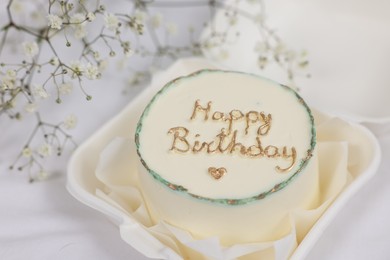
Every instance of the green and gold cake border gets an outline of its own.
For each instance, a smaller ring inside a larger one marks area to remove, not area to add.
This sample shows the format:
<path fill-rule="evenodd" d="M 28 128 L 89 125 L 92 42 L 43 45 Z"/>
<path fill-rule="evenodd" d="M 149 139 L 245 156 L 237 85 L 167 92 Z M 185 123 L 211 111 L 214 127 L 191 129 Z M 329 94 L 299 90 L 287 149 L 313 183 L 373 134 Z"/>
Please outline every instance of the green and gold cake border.
<path fill-rule="evenodd" d="M 242 72 L 210 69 L 204 69 L 195 72 L 188 75 L 179 77 L 169 82 L 160 90 L 153 97 L 144 110 L 137 124 L 135 136 L 135 141 L 137 153 L 143 166 L 152 176 L 156 180 L 173 191 L 175 191 L 203 201 L 226 205 L 243 205 L 263 199 L 283 189 L 299 175 L 307 165 L 311 158 L 316 145 L 316 133 L 314 121 L 314 118 L 309 107 L 299 94 L 289 87 L 264 78 L 254 74 Z M 142 157 L 140 150 L 140 142 L 139 140 L 144 118 L 148 115 L 150 109 L 155 100 L 167 90 L 173 86 L 177 85 L 179 81 L 186 80 L 205 73 L 232 73 L 243 74 L 259 78 L 270 82 L 277 86 L 282 87 L 291 92 L 295 95 L 299 103 L 301 103 L 305 108 L 310 118 L 311 130 L 311 135 L 310 148 L 308 149 L 306 157 L 300 160 L 298 169 L 286 180 L 275 185 L 271 189 L 256 195 L 240 199 L 224 198 L 218 198 L 218 199 L 201 196 L 191 193 L 184 187 L 170 182 L 161 177 L 157 172 L 150 168 Z"/>

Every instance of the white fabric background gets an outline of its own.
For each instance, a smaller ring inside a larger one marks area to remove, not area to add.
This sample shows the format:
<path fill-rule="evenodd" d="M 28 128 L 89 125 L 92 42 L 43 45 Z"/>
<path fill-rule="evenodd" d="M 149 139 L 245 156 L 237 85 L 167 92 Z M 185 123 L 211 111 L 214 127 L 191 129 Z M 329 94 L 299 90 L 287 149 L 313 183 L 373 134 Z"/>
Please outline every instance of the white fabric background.
<path fill-rule="evenodd" d="M 12 123 L 0 117 L 0 259 L 146 259 L 121 240 L 118 229 L 101 214 L 79 203 L 65 190 L 67 155 L 60 158 L 49 166 L 54 172 L 48 181 L 29 184 L 26 174 L 8 170 L 9 165 L 19 148 L 20 142 L 15 141 L 24 136 L 20 134 L 27 122 Z M 357 193 L 337 216 L 312 250 L 307 259 L 390 259 L 390 253 L 390 160 L 390 125 L 375 125 L 371 126 L 379 139 L 383 153 L 383 159 L 377 174 L 366 186 Z M 72 132 L 78 141 L 82 141 L 114 115 L 129 101 L 129 97 L 120 94 L 124 80 L 117 78 L 112 71 L 104 80 L 98 82 L 91 91 L 94 98 L 90 103 L 85 102 L 76 94 L 65 102 L 63 110 L 77 114 L 79 118 L 79 126 Z M 132 89 L 132 96 L 142 89 Z"/>

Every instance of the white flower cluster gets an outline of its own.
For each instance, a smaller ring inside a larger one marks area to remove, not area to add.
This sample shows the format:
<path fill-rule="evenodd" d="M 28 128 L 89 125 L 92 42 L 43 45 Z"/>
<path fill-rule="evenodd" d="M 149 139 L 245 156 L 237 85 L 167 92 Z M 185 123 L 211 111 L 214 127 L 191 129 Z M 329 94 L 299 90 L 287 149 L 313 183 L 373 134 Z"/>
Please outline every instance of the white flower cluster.
<path fill-rule="evenodd" d="M 77 124 L 77 118 L 74 114 L 70 114 L 72 115 L 67 116 L 64 121 L 63 123 L 65 128 L 69 130 L 75 128 Z"/>
<path fill-rule="evenodd" d="M 57 16 L 58 15 L 49 14 L 47 17 L 49 22 L 48 25 L 50 28 L 60 30 L 62 26 L 63 22 L 61 17 Z"/>
<path fill-rule="evenodd" d="M 13 89 L 15 88 L 17 72 L 16 71 L 12 69 L 8 69 L 5 74 L 2 78 L 0 84 L 0 89 L 5 90 L 9 89 Z"/>
<path fill-rule="evenodd" d="M 24 53 L 27 57 L 31 58 L 35 57 L 38 53 L 39 52 L 39 48 L 36 42 L 34 41 L 30 41 L 32 42 L 24 42 L 22 45 L 24 52 Z"/>
<path fill-rule="evenodd" d="M 44 99 L 48 98 L 50 96 L 48 92 L 46 90 L 42 85 L 34 84 L 32 86 L 33 95 L 36 97 L 40 97 L 38 98 Z"/>
<path fill-rule="evenodd" d="M 72 71 L 72 78 L 74 78 L 84 76 L 91 80 L 94 80 L 100 77 L 100 72 L 98 66 L 94 65 L 93 64 L 89 62 L 86 64 L 83 63 L 83 62 L 76 60 L 77 61 L 72 61 L 70 67 Z"/>
<path fill-rule="evenodd" d="M 119 26 L 120 25 L 118 17 L 111 13 L 105 13 L 104 16 L 105 27 L 110 30 L 113 31 L 117 30 L 117 29 Z"/>
<path fill-rule="evenodd" d="M 75 39 L 80 39 L 86 36 L 87 34 L 86 26 L 86 22 L 88 19 L 86 15 L 82 13 L 76 13 L 70 17 L 70 22 L 72 26 L 74 29 L 74 36 L 77 38 Z"/>

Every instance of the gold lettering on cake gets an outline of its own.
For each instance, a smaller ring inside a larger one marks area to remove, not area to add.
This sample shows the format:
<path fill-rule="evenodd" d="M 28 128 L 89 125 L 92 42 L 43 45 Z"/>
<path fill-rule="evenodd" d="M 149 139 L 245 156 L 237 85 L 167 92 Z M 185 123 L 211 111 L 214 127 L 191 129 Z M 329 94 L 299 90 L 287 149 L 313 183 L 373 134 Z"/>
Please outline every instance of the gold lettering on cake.
<path fill-rule="evenodd" d="M 230 134 L 233 128 L 235 122 L 245 120 L 246 124 L 245 130 L 245 134 L 248 135 L 250 126 L 260 123 L 260 124 L 257 130 L 257 135 L 267 135 L 269 131 L 271 126 L 272 116 L 271 114 L 265 114 L 264 112 L 250 111 L 244 114 L 242 111 L 235 109 L 226 114 L 219 111 L 215 111 L 211 116 L 212 121 L 222 121 L 227 123 L 227 133 Z M 199 100 L 196 100 L 192 114 L 189 120 L 195 120 L 198 113 L 202 117 L 203 115 L 203 121 L 207 121 L 210 117 L 212 101 L 209 101 L 206 106 L 202 106 Z"/>
<path fill-rule="evenodd" d="M 272 122 L 272 115 L 252 110 L 246 113 L 236 109 L 226 113 L 218 111 L 212 112 L 212 102 L 210 101 L 205 105 L 201 104 L 200 100 L 196 100 L 194 106 L 190 120 L 202 119 L 202 121 L 210 121 L 224 123 L 225 127 L 221 128 L 220 132 L 216 134 L 213 140 L 207 141 L 200 141 L 201 135 L 198 133 L 192 136 L 196 139 L 191 142 L 190 134 L 190 130 L 184 127 L 173 127 L 168 130 L 168 134 L 173 136 L 172 144 L 169 150 L 184 154 L 191 153 L 196 154 L 200 153 L 215 154 L 224 154 L 237 155 L 250 158 L 267 158 L 282 159 L 288 162 L 287 166 L 274 166 L 277 172 L 282 173 L 290 171 L 296 163 L 297 155 L 295 147 L 268 145 L 262 144 L 262 138 L 268 134 L 271 128 Z M 245 127 L 243 132 L 246 137 L 251 133 L 255 134 L 254 142 L 250 145 L 245 145 L 239 141 L 239 132 L 236 125 L 240 120 Z M 209 173 L 211 174 L 219 169 L 225 174 L 227 172 L 225 168 L 221 168 L 209 167 Z M 250 131 L 249 130 L 254 127 L 254 130 Z"/>
<path fill-rule="evenodd" d="M 207 106 L 206 108 L 202 107 L 199 103 L 199 100 L 196 100 L 194 107 L 193 113 L 192 114 L 190 118 L 191 120 L 195 119 L 196 115 L 198 111 L 204 112 L 204 121 L 208 120 L 209 114 L 211 107 L 212 102 L 210 100 L 207 104 Z"/>
<path fill-rule="evenodd" d="M 171 128 L 168 132 L 169 134 L 172 133 L 174 134 L 174 137 L 172 145 L 170 149 L 172 151 L 176 151 L 184 153 L 188 151 L 190 149 L 189 144 L 185 137 L 188 135 L 189 131 L 189 130 L 183 127 L 173 127 L 175 128 Z"/>

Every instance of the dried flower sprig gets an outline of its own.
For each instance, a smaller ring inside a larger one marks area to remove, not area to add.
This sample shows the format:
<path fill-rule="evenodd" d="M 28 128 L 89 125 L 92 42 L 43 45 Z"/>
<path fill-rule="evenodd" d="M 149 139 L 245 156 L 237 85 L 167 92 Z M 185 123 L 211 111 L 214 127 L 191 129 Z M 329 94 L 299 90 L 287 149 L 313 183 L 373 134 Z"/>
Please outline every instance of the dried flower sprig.
<path fill-rule="evenodd" d="M 9 0 L 6 7 L 6 16 L 0 22 L 0 118 L 8 117 L 10 121 L 31 117 L 35 120 L 26 136 L 27 141 L 21 144 L 20 152 L 9 168 L 28 172 L 31 181 L 44 179 L 49 175 L 44 166 L 45 160 L 55 154 L 59 156 L 63 154 L 69 144 L 75 147 L 76 143 L 69 131 L 77 124 L 77 117 L 73 114 L 56 123 L 49 122 L 45 118 L 48 112 L 40 108 L 41 101 L 53 99 L 57 104 L 62 104 L 64 96 L 72 94 L 75 87 L 79 88 L 88 101 L 93 98 L 87 91 L 90 83 L 104 76 L 104 71 L 114 56 L 119 67 L 133 72 L 128 79 L 128 85 L 143 85 L 155 70 L 162 67 L 183 56 L 201 55 L 204 49 L 219 49 L 221 58 L 228 55 L 223 49 L 232 42 L 233 29 L 239 18 L 249 19 L 259 27 L 259 42 L 256 48 L 260 68 L 264 68 L 271 63 L 276 63 L 283 68 L 293 82 L 296 68 L 307 66 L 307 60 L 287 49 L 276 33 L 266 25 L 263 2 L 255 1 L 261 6 L 259 15 L 248 14 L 240 8 L 238 3 L 251 0 L 238 0 L 231 3 L 217 0 L 173 1 L 137 0 L 122 3 L 127 6 L 119 12 L 110 9 L 99 0 L 90 1 L 52 0 L 37 0 L 33 1 Z M 197 21 L 198 26 L 189 24 L 187 30 L 183 30 L 183 23 L 175 23 L 162 14 L 172 8 L 190 12 L 195 8 L 201 8 L 205 14 L 202 20 Z M 223 10 L 226 15 L 226 25 L 223 29 L 213 26 L 213 15 L 218 10 Z M 199 35 L 203 24 L 210 26 L 212 32 L 200 39 Z M 174 38 L 183 31 L 187 36 L 187 41 L 180 44 Z M 144 67 L 137 66 L 139 58 L 143 60 Z M 4 54 L 6 50 L 14 55 L 10 57 Z M 71 55 L 65 50 L 72 50 Z"/>

